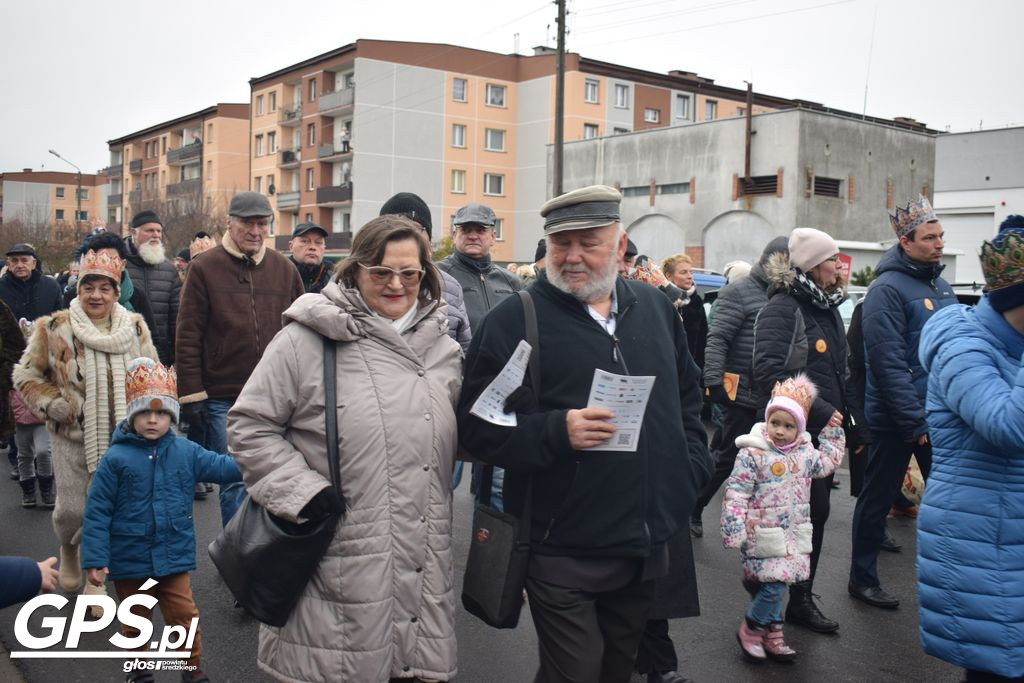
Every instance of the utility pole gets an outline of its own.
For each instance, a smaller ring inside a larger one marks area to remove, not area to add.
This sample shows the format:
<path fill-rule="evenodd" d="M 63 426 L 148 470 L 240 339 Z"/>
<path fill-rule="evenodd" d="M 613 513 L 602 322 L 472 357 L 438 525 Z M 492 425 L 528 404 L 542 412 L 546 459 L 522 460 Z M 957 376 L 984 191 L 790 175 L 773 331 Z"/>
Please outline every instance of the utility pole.
<path fill-rule="evenodd" d="M 566 0 L 554 0 L 558 8 L 557 34 L 556 88 L 553 175 L 553 196 L 560 196 L 563 192 L 563 153 L 564 131 L 564 98 L 566 11 Z"/>
<path fill-rule="evenodd" d="M 63 157 L 53 149 L 48 149 L 49 153 L 64 161 L 76 169 L 76 213 L 74 222 L 76 226 L 81 217 L 81 171 L 79 167 Z"/>

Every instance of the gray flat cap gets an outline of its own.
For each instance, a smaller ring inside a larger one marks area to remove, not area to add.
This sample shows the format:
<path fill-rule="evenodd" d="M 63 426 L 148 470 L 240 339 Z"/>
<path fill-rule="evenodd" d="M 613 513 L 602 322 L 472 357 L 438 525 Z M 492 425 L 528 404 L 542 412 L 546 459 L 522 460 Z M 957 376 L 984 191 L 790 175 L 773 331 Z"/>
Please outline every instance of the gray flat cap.
<path fill-rule="evenodd" d="M 496 216 L 493 210 L 488 206 L 481 204 L 472 203 L 459 208 L 453 221 L 454 226 L 472 223 L 490 227 L 494 226 L 496 222 Z"/>
<path fill-rule="evenodd" d="M 548 235 L 563 231 L 601 227 L 620 222 L 619 204 L 623 195 L 613 187 L 602 185 L 594 185 L 575 190 L 556 197 L 545 203 L 541 210 L 541 216 L 545 218 L 544 234 Z"/>
<path fill-rule="evenodd" d="M 229 215 L 242 218 L 255 217 L 268 217 L 273 215 L 273 211 L 268 200 L 263 194 L 256 192 L 242 192 L 233 196 L 231 200 L 228 212 Z"/>

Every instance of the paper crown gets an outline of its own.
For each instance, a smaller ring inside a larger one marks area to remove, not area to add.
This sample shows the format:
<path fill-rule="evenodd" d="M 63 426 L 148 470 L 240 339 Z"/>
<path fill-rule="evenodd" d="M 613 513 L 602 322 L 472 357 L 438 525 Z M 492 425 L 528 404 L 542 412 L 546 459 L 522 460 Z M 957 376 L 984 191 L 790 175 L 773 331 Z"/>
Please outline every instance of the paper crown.
<path fill-rule="evenodd" d="M 176 372 L 173 368 L 169 369 L 160 363 L 147 358 L 137 358 L 130 362 L 126 377 L 126 398 L 130 415 L 145 410 L 162 410 L 171 412 L 176 418 L 178 410 Z"/>
<path fill-rule="evenodd" d="M 926 196 L 920 195 L 917 201 L 909 203 L 906 209 L 897 207 L 895 215 L 889 215 L 892 226 L 899 238 L 906 235 L 921 224 L 939 220 Z"/>
<path fill-rule="evenodd" d="M 189 246 L 190 259 L 195 257 L 217 246 L 215 240 L 208 235 L 203 237 L 198 237 L 192 240 Z"/>
<path fill-rule="evenodd" d="M 803 411 L 805 416 L 809 413 L 812 404 L 817 396 L 817 388 L 805 374 L 799 374 L 794 377 L 775 384 L 771 394 L 773 399 L 781 397 L 790 399 L 797 403 Z"/>
<path fill-rule="evenodd" d="M 990 290 L 999 290 L 1017 284 L 1024 283 L 1024 230 L 1015 230 L 1002 233 L 991 242 L 986 241 L 982 243 L 981 252 L 981 262 L 985 280 Z"/>
<path fill-rule="evenodd" d="M 124 265 L 123 260 L 116 256 L 112 256 L 104 252 L 98 252 L 91 250 L 81 257 L 79 276 L 79 282 L 87 276 L 92 275 L 100 275 L 110 278 L 119 286 Z"/>

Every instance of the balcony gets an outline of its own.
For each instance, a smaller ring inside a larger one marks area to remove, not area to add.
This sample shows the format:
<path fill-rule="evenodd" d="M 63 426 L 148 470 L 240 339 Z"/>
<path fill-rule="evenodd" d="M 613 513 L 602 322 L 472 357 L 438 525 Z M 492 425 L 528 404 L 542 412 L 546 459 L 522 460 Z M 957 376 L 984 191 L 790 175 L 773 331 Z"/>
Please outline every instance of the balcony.
<path fill-rule="evenodd" d="M 166 194 L 168 198 L 173 197 L 177 197 L 194 194 L 198 194 L 201 190 L 202 186 L 202 179 L 197 178 L 166 185 Z"/>
<path fill-rule="evenodd" d="M 132 205 L 138 205 L 141 199 L 141 190 L 134 190 L 129 192 L 129 203 Z"/>
<path fill-rule="evenodd" d="M 300 124 L 301 116 L 301 105 L 291 109 L 285 108 L 281 108 L 279 111 L 279 125 L 286 127 L 294 127 Z"/>
<path fill-rule="evenodd" d="M 293 192 L 282 192 L 277 194 L 277 206 L 278 210 L 285 210 L 298 208 L 300 204 L 300 194 L 297 190 Z"/>
<path fill-rule="evenodd" d="M 120 206 L 123 202 L 123 194 L 119 193 L 108 195 L 107 202 L 107 206 Z"/>
<path fill-rule="evenodd" d="M 322 94 L 318 101 L 318 112 L 323 115 L 332 115 L 352 106 L 354 102 L 354 88 L 346 88 L 333 92 Z"/>
<path fill-rule="evenodd" d="M 123 164 L 118 164 L 109 166 L 106 170 L 106 175 L 111 178 L 117 177 L 121 177 L 123 173 Z"/>
<path fill-rule="evenodd" d="M 284 169 L 291 168 L 297 168 L 301 160 L 301 151 L 298 149 L 286 149 L 280 151 L 280 158 L 278 164 L 279 167 Z"/>
<path fill-rule="evenodd" d="M 344 204 L 351 202 L 353 194 L 352 183 L 335 186 L 325 186 L 317 188 L 316 193 L 316 204 L 323 206 L 335 206 Z"/>
<path fill-rule="evenodd" d="M 136 174 L 141 173 L 142 169 L 142 159 L 138 159 L 130 161 L 129 166 L 129 172 L 132 174 Z"/>
<path fill-rule="evenodd" d="M 193 163 L 200 163 L 202 154 L 202 143 L 193 143 L 177 149 L 168 150 L 166 156 L 167 164 L 173 166 L 178 166 Z"/>
<path fill-rule="evenodd" d="M 351 147 L 343 152 L 344 148 L 342 145 L 329 145 L 321 145 L 318 149 L 318 160 L 325 162 L 329 162 L 338 161 L 352 153 Z"/>

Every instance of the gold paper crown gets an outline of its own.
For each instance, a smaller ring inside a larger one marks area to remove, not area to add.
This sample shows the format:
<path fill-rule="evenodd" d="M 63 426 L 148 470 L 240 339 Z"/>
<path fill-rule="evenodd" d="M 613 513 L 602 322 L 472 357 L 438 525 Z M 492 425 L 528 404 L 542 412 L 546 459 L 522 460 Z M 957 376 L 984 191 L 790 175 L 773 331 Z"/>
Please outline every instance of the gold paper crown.
<path fill-rule="evenodd" d="M 129 404 L 143 397 L 150 396 L 162 396 L 177 400 L 176 372 L 173 368 L 169 369 L 155 361 L 151 367 L 141 364 L 128 371 L 126 378 L 126 400 Z"/>
<path fill-rule="evenodd" d="M 772 391 L 772 398 L 780 397 L 786 397 L 798 403 L 803 410 L 805 415 L 809 414 L 810 409 L 817 395 L 817 390 L 811 381 L 805 375 L 801 374 L 793 378 L 788 378 L 782 382 L 776 382 Z"/>
<path fill-rule="evenodd" d="M 920 194 L 918 201 L 909 203 L 905 210 L 897 206 L 895 215 L 889 214 L 892 227 L 896 232 L 898 237 L 902 237 L 910 232 L 920 224 L 938 220 L 934 211 L 927 198 Z"/>
<path fill-rule="evenodd" d="M 79 275 L 79 281 L 90 275 L 100 275 L 110 278 L 119 285 L 121 281 L 121 277 L 124 264 L 123 260 L 116 256 L 112 256 L 104 252 L 100 253 L 90 250 L 81 259 Z"/>
<path fill-rule="evenodd" d="M 997 290 L 1017 284 L 1024 283 L 1024 234 L 1014 231 L 999 236 L 992 242 L 984 241 L 981 248 L 981 262 L 985 280 L 991 290 Z"/>

